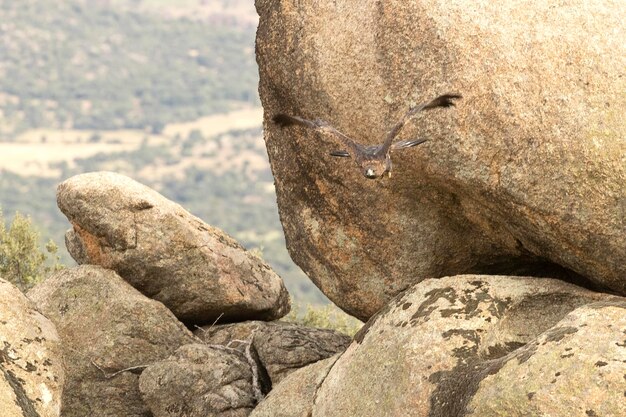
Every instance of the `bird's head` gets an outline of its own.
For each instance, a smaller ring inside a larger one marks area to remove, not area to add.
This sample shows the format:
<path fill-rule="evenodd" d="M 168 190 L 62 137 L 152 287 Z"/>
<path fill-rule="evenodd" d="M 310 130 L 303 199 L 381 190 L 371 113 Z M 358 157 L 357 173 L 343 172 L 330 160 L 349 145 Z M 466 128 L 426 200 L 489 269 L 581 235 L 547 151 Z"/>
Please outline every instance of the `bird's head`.
<path fill-rule="evenodd" d="M 378 159 L 363 161 L 361 165 L 362 172 L 365 177 L 369 179 L 376 179 L 382 177 L 383 175 L 391 170 L 391 162 L 389 158 L 381 159 L 383 160 Z"/>

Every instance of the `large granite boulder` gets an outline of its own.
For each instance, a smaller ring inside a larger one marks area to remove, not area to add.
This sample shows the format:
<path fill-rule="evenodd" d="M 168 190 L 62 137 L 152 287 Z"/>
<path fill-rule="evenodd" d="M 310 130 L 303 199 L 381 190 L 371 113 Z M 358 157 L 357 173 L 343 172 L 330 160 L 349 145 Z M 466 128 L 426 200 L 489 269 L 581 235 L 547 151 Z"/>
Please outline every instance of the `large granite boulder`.
<path fill-rule="evenodd" d="M 505 1 L 472 0 L 450 1 L 361 0 L 302 2 L 258 1 L 257 59 L 260 71 L 260 93 L 265 112 L 265 140 L 274 175 L 281 217 L 291 256 L 327 296 L 349 313 L 366 320 L 397 294 L 420 279 L 465 273 L 552 275 L 552 265 L 559 265 L 570 278 L 576 274 L 626 295 L 626 163 L 626 44 L 623 33 L 626 2 L 607 0 L 545 2 L 541 0 Z M 426 111 L 400 133 L 400 139 L 427 138 L 428 143 L 394 154 L 394 176 L 373 181 L 364 178 L 352 161 L 327 155 L 341 146 L 330 137 L 301 127 L 280 128 L 270 121 L 277 112 L 324 120 L 365 145 L 379 143 L 387 130 L 413 105 L 450 92 L 464 95 L 455 108 Z"/>
<path fill-rule="evenodd" d="M 255 391 L 252 369 L 245 356 L 236 350 L 202 344 L 190 344 L 180 348 L 169 358 L 151 365 L 141 374 L 139 386 L 145 402 L 149 407 L 154 417 L 244 417 L 248 416 L 260 398 L 260 387 Z"/>
<path fill-rule="evenodd" d="M 166 358 L 182 345 L 198 342 L 188 329 L 161 303 L 147 298 L 131 286 L 114 272 L 101 267 L 84 265 L 58 272 L 31 290 L 28 295 L 42 312 L 55 324 L 63 343 L 63 352 L 67 375 L 62 404 L 62 415 L 66 417 L 105 416 L 128 417 L 146 417 L 149 412 L 140 395 L 138 384 L 139 375 L 146 366 Z"/>
<path fill-rule="evenodd" d="M 31 301 L 12 284 L 0 278 L 0 414 L 4 417 L 29 417 L 33 416 L 48 417 L 60 417 L 61 400 L 65 375 L 61 355 L 62 348 L 58 334 L 52 322 L 39 313 Z"/>
<path fill-rule="evenodd" d="M 559 417 L 578 415 L 624 415 L 626 404 L 623 400 L 626 357 L 623 332 L 626 325 L 626 299 L 593 292 L 553 279 L 465 275 L 425 280 L 396 298 L 366 324 L 349 347 L 332 366 L 305 373 L 311 366 L 289 375 L 259 406 L 255 416 L 275 415 L 352 416 L 364 415 L 421 417 L 508 416 L 549 415 Z M 285 414 L 285 399 L 295 401 L 296 397 L 304 402 L 291 414 Z"/>
<path fill-rule="evenodd" d="M 66 243 L 71 255 L 81 264 L 96 264 L 114 270 L 133 286 L 149 297 L 162 302 L 181 320 L 188 324 L 212 323 L 218 318 L 228 321 L 251 319 L 271 320 L 279 318 L 288 313 L 290 306 L 289 296 L 280 277 L 263 261 L 249 252 L 222 231 L 206 224 L 157 192 L 125 176 L 108 172 L 98 172 L 75 176 L 60 184 L 57 193 L 58 206 L 74 226 L 66 235 Z"/>
<path fill-rule="evenodd" d="M 197 329 L 194 334 L 207 343 L 213 345 L 229 346 L 244 351 L 250 342 L 258 357 L 260 372 L 268 375 L 272 385 L 277 384 L 289 374 L 301 368 L 344 351 L 350 343 L 351 337 L 332 330 L 313 328 L 286 322 L 272 322 L 250 321 L 246 322 L 206 327 Z"/>

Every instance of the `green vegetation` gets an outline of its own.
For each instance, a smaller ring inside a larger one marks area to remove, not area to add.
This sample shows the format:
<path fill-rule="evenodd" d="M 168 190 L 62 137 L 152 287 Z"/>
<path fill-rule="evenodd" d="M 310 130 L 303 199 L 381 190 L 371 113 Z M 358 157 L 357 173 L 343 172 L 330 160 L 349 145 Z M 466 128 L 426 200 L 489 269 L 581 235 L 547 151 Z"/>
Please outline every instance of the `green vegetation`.
<path fill-rule="evenodd" d="M 40 235 L 33 226 L 30 218 L 16 213 L 11 223 L 7 229 L 1 210 L 0 212 L 0 277 L 11 282 L 24 292 L 45 278 L 48 274 L 62 268 L 57 255 L 58 246 L 50 239 L 45 246 L 45 252 L 40 249 Z"/>
<path fill-rule="evenodd" d="M 290 312 L 283 320 L 290 322 L 301 324 L 305 326 L 335 330 L 350 336 L 353 336 L 364 324 L 355 318 L 348 315 L 332 304 L 323 306 L 309 305 L 303 310 L 298 304 L 295 304 Z"/>
<path fill-rule="evenodd" d="M 0 109 L 12 134 L 34 127 L 62 127 L 82 129 L 101 129 L 136 128 L 159 132 L 168 122 L 192 120 L 215 112 L 223 112 L 242 103 L 258 104 L 257 89 L 257 71 L 253 53 L 254 28 L 244 25 L 165 18 L 148 13 L 139 13 L 129 9 L 120 10 L 105 6 L 108 2 L 39 0 L 0 1 Z"/>

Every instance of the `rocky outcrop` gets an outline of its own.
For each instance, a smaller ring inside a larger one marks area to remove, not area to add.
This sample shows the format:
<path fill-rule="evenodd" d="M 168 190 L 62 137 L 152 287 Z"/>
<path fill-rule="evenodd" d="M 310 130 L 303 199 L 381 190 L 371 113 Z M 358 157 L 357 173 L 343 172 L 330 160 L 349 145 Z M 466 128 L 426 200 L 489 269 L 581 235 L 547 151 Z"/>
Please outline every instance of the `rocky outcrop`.
<path fill-rule="evenodd" d="M 19 289 L 7 281 L 0 279 L 0 414 L 4 417 L 60 417 L 61 399 L 65 376 L 61 356 L 61 349 L 59 337 L 53 324 L 36 310 L 34 305 L 21 293 Z"/>
<path fill-rule="evenodd" d="M 249 417 L 312 417 L 313 405 L 317 391 L 329 372 L 340 355 L 335 356 L 325 359 L 295 371 L 285 378 L 283 382 L 275 387 L 269 394 L 254 410 Z"/>
<path fill-rule="evenodd" d="M 233 347 L 244 350 L 249 342 L 258 356 L 261 371 L 267 373 L 273 385 L 278 383 L 288 375 L 296 370 L 344 351 L 351 341 L 350 337 L 332 330 L 312 328 L 285 322 L 270 322 L 253 321 L 216 326 L 208 326 L 197 330 L 193 333 L 207 343 Z"/>
<path fill-rule="evenodd" d="M 294 415 L 345 416 L 373 415 L 380 416 L 509 416 L 542 415 L 569 416 L 588 409 L 603 415 L 620 415 L 623 410 L 623 375 L 626 370 L 626 350 L 623 345 L 625 299 L 596 293 L 552 279 L 468 275 L 425 280 L 395 299 L 365 325 L 348 348 L 324 375 L 316 377 L 289 375 L 258 408 L 258 416 L 280 415 L 287 401 L 293 401 L 303 392 L 314 393 L 314 402 L 309 393 Z M 311 367 L 301 369 L 301 375 Z"/>
<path fill-rule="evenodd" d="M 189 324 L 211 323 L 219 317 L 227 321 L 254 319 L 270 320 L 279 318 L 288 313 L 290 307 L 289 296 L 280 277 L 263 261 L 246 250 L 223 232 L 206 224 L 157 192 L 122 175 L 106 172 L 77 175 L 59 185 L 57 193 L 58 206 L 74 226 L 66 235 L 67 248 L 79 264 L 96 264 L 114 270 L 133 286 L 149 297 L 162 302 L 181 320 Z"/>
<path fill-rule="evenodd" d="M 567 1 L 555 5 L 538 0 L 514 2 L 367 0 L 301 2 L 258 0 L 256 4 L 261 19 L 257 37 L 257 56 L 260 72 L 260 93 L 265 111 L 265 138 L 275 180 L 281 217 L 291 256 L 328 297 L 349 313 L 366 320 L 395 295 L 421 279 L 471 272 L 552 276 L 556 264 L 571 278 L 576 274 L 626 295 L 626 186 L 626 117 L 626 44 L 622 42 L 626 3 L 611 0 Z M 426 111 L 401 132 L 400 139 L 427 138 L 430 142 L 394 155 L 394 176 L 376 181 L 365 180 L 352 161 L 327 155 L 341 145 L 324 135 L 301 127 L 279 128 L 270 121 L 277 112 L 324 120 L 361 143 L 376 144 L 411 104 L 423 102 L 447 92 L 463 94 L 456 108 Z"/>
<path fill-rule="evenodd" d="M 255 390 L 251 368 L 244 355 L 234 350 L 208 346 L 203 344 L 190 344 L 180 348 L 171 356 L 165 360 L 151 365 L 142 373 L 139 386 L 144 399 L 154 417 L 205 417 L 209 416 L 230 417 L 247 417 L 259 399 L 255 397 Z"/>
<path fill-rule="evenodd" d="M 167 358 L 180 346 L 199 341 L 161 303 L 148 299 L 131 286 L 113 271 L 96 266 L 85 265 L 58 272 L 31 290 L 27 295 L 56 326 L 62 341 L 67 379 L 63 393 L 62 412 L 63 417 L 105 416 L 128 417 L 145 417 L 149 411 L 141 398 L 138 386 L 139 375 L 146 366 Z"/>

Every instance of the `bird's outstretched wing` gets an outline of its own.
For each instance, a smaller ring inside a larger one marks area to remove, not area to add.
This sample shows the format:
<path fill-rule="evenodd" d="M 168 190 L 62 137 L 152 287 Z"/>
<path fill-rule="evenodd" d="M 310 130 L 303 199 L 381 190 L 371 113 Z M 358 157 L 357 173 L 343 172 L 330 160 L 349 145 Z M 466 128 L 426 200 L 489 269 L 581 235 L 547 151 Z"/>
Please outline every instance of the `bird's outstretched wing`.
<path fill-rule="evenodd" d="M 441 107 L 448 107 L 456 105 L 453 100 L 462 98 L 462 96 L 458 94 L 444 94 L 428 102 L 419 105 L 409 110 L 391 129 L 386 136 L 382 146 L 378 151 L 381 155 L 387 153 L 392 145 L 393 141 L 407 122 L 421 111 Z M 414 146 L 420 143 L 418 143 L 410 146 Z M 409 146 L 400 146 L 404 148 Z"/>
<path fill-rule="evenodd" d="M 331 156 L 340 157 L 350 157 L 350 153 L 348 151 L 344 150 L 337 150 L 335 151 L 331 151 L 330 154 Z"/>
<path fill-rule="evenodd" d="M 419 139 L 415 140 L 410 140 L 398 141 L 392 144 L 391 146 L 391 150 L 396 150 L 408 148 L 416 146 L 421 144 L 427 141 L 427 139 Z"/>
<path fill-rule="evenodd" d="M 398 150 L 413 147 L 421 144 L 427 141 L 427 139 L 419 139 L 415 140 L 406 140 L 394 142 L 391 146 L 391 150 Z M 330 156 L 341 157 L 350 157 L 350 153 L 345 150 L 337 150 L 330 152 Z M 376 145 L 372 147 L 378 151 L 382 145 L 382 144 Z"/>
<path fill-rule="evenodd" d="M 321 120 L 316 120 L 312 121 L 295 116 L 291 116 L 284 114 L 276 114 L 272 120 L 281 127 L 286 127 L 294 125 L 298 125 L 314 129 L 322 133 L 328 134 L 339 140 L 347 149 L 347 151 L 341 151 L 341 155 L 334 155 L 337 156 L 352 156 L 354 159 L 360 151 L 361 153 L 361 145 L 360 145 L 350 138 L 336 129 L 326 122 Z"/>

